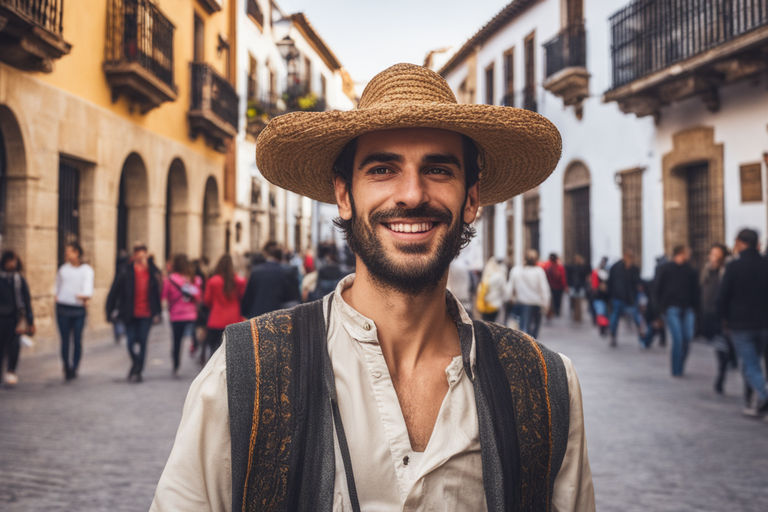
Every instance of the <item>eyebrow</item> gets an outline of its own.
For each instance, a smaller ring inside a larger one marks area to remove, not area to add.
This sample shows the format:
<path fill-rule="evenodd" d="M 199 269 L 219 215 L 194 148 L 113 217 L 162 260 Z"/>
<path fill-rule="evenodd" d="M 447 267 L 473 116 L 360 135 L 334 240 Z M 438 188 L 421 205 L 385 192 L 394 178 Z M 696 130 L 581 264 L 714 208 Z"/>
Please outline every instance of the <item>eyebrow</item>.
<path fill-rule="evenodd" d="M 403 158 L 401 155 L 393 153 L 383 152 L 376 152 L 368 155 L 363 159 L 358 167 L 360 169 L 373 162 L 402 162 Z M 451 154 L 428 154 L 422 159 L 422 163 L 427 164 L 452 164 L 459 168 L 462 168 L 461 163 L 457 157 Z"/>

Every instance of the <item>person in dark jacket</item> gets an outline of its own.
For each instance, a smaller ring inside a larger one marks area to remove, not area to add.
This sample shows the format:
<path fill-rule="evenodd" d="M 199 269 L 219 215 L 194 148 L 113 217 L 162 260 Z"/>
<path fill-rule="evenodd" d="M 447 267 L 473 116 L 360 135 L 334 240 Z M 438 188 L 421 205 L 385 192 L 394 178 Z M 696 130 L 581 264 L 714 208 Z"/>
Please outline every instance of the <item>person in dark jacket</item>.
<path fill-rule="evenodd" d="M 707 263 L 702 270 L 700 276 L 701 299 L 700 304 L 700 326 L 702 336 L 714 345 L 717 362 L 717 374 L 714 385 L 715 393 L 723 394 L 723 387 L 729 364 L 735 363 L 736 357 L 733 345 L 729 337 L 724 335 L 722 329 L 722 322 L 718 312 L 717 300 L 721 282 L 725 271 L 725 261 L 728 254 L 727 248 L 722 244 L 714 244 L 710 249 Z"/>
<path fill-rule="evenodd" d="M 8 386 L 16 386 L 18 379 L 16 372 L 20 350 L 20 335 L 24 334 L 33 335 L 35 331 L 34 321 L 28 284 L 21 274 L 22 268 L 21 261 L 16 253 L 11 250 L 5 250 L 0 258 L 0 383 L 4 382 Z M 7 372 L 3 381 L 3 362 L 7 355 Z"/>
<path fill-rule="evenodd" d="M 742 364 L 742 372 L 745 382 L 749 384 L 757 396 L 757 404 L 745 410 L 745 415 L 760 416 L 768 413 L 768 391 L 765 377 L 760 367 L 762 356 L 768 345 L 768 263 L 760 255 L 757 248 L 758 235 L 753 229 L 742 229 L 737 235 L 733 250 L 737 257 L 727 265 L 721 283 L 717 301 L 719 314 L 724 321 L 725 328 L 730 335 Z"/>
<path fill-rule="evenodd" d="M 630 250 L 624 250 L 623 259 L 613 265 L 609 271 L 608 284 L 608 295 L 611 300 L 612 311 L 610 319 L 610 331 L 611 337 L 610 346 L 614 348 L 617 344 L 616 338 L 619 320 L 624 313 L 630 315 L 638 329 L 638 334 L 641 344 L 643 325 L 641 317 L 637 307 L 637 296 L 640 289 L 640 280 L 639 269 L 634 263 L 634 253 Z"/>
<path fill-rule="evenodd" d="M 298 276 L 281 264 L 282 256 L 282 250 L 276 242 L 270 241 L 265 244 L 263 251 L 266 261 L 253 267 L 249 277 L 241 304 L 241 312 L 245 318 L 252 318 L 268 312 L 282 308 L 287 304 L 299 300 Z"/>
<path fill-rule="evenodd" d="M 656 303 L 663 314 L 672 339 L 671 362 L 671 372 L 674 377 L 679 377 L 683 375 L 685 362 L 687 358 L 690 342 L 694 335 L 695 321 L 695 309 L 699 303 L 699 289 L 698 276 L 689 263 L 690 251 L 688 247 L 681 245 L 673 247 L 672 260 L 661 267 L 656 278 L 655 289 Z"/>
<path fill-rule="evenodd" d="M 146 356 L 147 340 L 153 319 L 158 318 L 161 312 L 160 272 L 148 255 L 147 247 L 140 243 L 134 246 L 131 260 L 118 271 L 107 298 L 106 309 L 108 318 L 118 318 L 126 325 L 127 348 L 132 362 L 128 377 L 128 382 L 141 382 Z M 138 353 L 135 352 L 138 345 Z"/>
<path fill-rule="evenodd" d="M 572 320 L 577 323 L 581 323 L 582 319 L 583 305 L 584 298 L 587 297 L 587 283 L 591 273 L 591 269 L 589 265 L 580 254 L 576 254 L 573 259 L 573 263 L 566 267 L 566 275 L 570 298 L 570 312 Z"/>

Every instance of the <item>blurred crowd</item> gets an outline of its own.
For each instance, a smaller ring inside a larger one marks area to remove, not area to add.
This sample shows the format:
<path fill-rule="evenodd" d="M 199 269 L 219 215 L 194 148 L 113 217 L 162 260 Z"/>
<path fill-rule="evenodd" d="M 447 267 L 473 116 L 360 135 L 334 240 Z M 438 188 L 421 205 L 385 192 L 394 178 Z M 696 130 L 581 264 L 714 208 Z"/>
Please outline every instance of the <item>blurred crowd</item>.
<path fill-rule="evenodd" d="M 493 258 L 488 259 L 479 277 L 457 260 L 450 269 L 448 287 L 470 311 L 488 321 L 496 321 L 538 337 L 541 324 L 561 315 L 563 299 L 567 298 L 572 323 L 581 323 L 587 313 L 600 336 L 607 338 L 609 347 L 617 347 L 617 335 L 622 318 L 628 321 L 640 348 L 649 350 L 655 341 L 664 348 L 670 338 L 670 372 L 675 379 L 683 376 L 691 342 L 697 338 L 712 346 L 715 356 L 714 392 L 723 394 L 728 370 L 740 367 L 744 384 L 745 415 L 760 417 L 768 414 L 768 256 L 760 255 L 757 231 L 743 228 L 737 235 L 732 247 L 719 243 L 712 245 L 705 263 L 699 269 L 692 266 L 690 248 L 683 245 L 675 246 L 670 255 L 657 258 L 654 278 L 643 280 L 633 252 L 625 251 L 620 260 L 612 262 L 605 256 L 593 270 L 579 254 L 566 266 L 554 252 L 543 262 L 535 250 L 526 251 L 523 264 L 509 269 Z"/>

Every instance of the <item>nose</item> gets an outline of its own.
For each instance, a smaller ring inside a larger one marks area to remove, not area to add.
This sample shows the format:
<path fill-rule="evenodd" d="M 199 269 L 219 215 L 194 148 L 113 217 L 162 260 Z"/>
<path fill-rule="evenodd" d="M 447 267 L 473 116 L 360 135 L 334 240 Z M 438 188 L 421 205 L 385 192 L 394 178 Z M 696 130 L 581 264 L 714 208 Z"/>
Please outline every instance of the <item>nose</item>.
<path fill-rule="evenodd" d="M 418 169 L 408 168 L 403 170 L 395 189 L 394 199 L 398 206 L 402 208 L 413 209 L 429 201 L 429 197 L 425 182 L 422 175 Z"/>

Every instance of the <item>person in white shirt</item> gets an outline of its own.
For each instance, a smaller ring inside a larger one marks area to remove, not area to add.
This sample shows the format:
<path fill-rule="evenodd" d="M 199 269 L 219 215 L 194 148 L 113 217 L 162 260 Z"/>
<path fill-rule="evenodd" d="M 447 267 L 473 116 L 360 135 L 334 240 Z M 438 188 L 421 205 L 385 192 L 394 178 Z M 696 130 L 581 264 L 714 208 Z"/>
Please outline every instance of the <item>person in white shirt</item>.
<path fill-rule="evenodd" d="M 287 310 L 275 311 L 227 327 L 224 342 L 190 388 L 174 445 L 156 491 L 150 511 L 267 510 L 356 511 L 594 511 L 594 497 L 587 455 L 579 383 L 570 361 L 520 333 L 494 323 L 471 320 L 460 302 L 446 290 L 449 264 L 471 239 L 478 206 L 505 201 L 542 182 L 553 171 L 560 154 L 560 136 L 553 124 L 534 112 L 506 107 L 458 104 L 443 77 L 421 66 L 398 64 L 372 78 L 355 109 L 349 112 L 292 113 L 272 119 L 257 140 L 257 163 L 265 179 L 309 198 L 338 204 L 339 225 L 356 257 L 356 271 L 322 299 Z"/>
<path fill-rule="evenodd" d="M 82 332 L 84 328 L 86 317 L 86 307 L 93 294 L 94 274 L 93 270 L 88 264 L 82 263 L 83 250 L 79 243 L 73 241 L 66 244 L 64 254 L 65 262 L 58 270 L 56 281 L 56 316 L 61 338 L 61 352 L 65 382 L 76 378 L 82 353 Z"/>
<path fill-rule="evenodd" d="M 542 311 L 546 309 L 550 303 L 550 289 L 545 272 L 538 264 L 538 252 L 532 249 L 525 252 L 525 265 L 513 267 L 510 271 L 507 286 L 506 295 L 511 306 L 508 310 L 508 316 L 513 315 L 517 317 L 519 329 L 536 339 L 541 323 Z"/>

